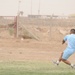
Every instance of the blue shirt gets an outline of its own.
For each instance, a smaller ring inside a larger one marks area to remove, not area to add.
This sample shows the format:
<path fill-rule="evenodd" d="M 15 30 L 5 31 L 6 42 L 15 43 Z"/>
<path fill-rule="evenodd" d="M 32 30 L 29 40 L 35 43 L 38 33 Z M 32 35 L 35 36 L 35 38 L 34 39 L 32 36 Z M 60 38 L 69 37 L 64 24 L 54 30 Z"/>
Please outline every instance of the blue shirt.
<path fill-rule="evenodd" d="M 71 35 L 67 35 L 64 37 L 64 41 L 67 41 L 67 45 L 68 43 L 67 47 L 68 49 L 72 49 L 75 53 L 75 34 L 69 34 Z"/>

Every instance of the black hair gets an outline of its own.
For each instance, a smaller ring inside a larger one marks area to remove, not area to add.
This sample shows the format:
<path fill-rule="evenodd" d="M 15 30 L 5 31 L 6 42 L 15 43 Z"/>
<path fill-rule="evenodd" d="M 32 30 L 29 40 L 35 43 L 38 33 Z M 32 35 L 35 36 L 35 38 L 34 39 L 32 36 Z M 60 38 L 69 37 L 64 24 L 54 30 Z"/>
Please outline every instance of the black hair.
<path fill-rule="evenodd" d="M 71 29 L 71 31 L 70 29 L 71 33 L 75 34 L 75 29 Z"/>

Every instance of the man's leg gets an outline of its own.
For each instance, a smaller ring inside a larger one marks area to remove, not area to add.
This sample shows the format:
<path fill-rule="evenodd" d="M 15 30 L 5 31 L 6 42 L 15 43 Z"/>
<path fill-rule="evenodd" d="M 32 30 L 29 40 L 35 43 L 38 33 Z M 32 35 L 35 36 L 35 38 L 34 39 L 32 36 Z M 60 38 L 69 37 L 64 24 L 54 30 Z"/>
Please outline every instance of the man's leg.
<path fill-rule="evenodd" d="M 70 61 L 63 59 L 61 59 L 61 61 L 69 65 L 71 65 Z"/>
<path fill-rule="evenodd" d="M 70 62 L 70 61 L 63 59 L 60 61 L 64 62 L 64 63 L 69 65 L 73 68 L 75 68 L 75 65 Z"/>
<path fill-rule="evenodd" d="M 62 52 L 58 61 L 61 62 L 62 60 L 63 52 Z"/>
<path fill-rule="evenodd" d="M 64 54 L 62 51 L 60 58 L 59 57 L 59 61 L 58 59 L 56 62 L 53 62 L 57 65 L 59 65 L 59 64 L 61 61 L 64 62 L 64 63 L 69 65 L 73 68 L 75 68 L 75 65 L 73 64 L 71 64 L 71 62 L 67 60 L 68 58 L 67 59 L 63 58 Z M 69 57 L 69 56 L 68 55 L 68 57 Z"/>
<path fill-rule="evenodd" d="M 69 65 L 71 65 L 70 61 L 66 60 L 71 56 L 67 55 L 65 57 L 65 53 L 62 52 L 60 57 L 58 61 L 61 62 L 61 61 Z M 67 58 L 67 56 L 68 56 L 68 57 Z"/>
<path fill-rule="evenodd" d="M 61 62 L 62 61 L 67 64 L 70 65 L 72 64 L 69 62 L 69 61 L 62 58 L 63 54 L 63 52 L 62 52 L 60 57 L 58 61 Z"/>
<path fill-rule="evenodd" d="M 53 61 L 54 64 L 59 65 L 59 64 L 62 60 L 62 58 L 63 52 L 62 52 L 58 60 L 57 61 Z"/>

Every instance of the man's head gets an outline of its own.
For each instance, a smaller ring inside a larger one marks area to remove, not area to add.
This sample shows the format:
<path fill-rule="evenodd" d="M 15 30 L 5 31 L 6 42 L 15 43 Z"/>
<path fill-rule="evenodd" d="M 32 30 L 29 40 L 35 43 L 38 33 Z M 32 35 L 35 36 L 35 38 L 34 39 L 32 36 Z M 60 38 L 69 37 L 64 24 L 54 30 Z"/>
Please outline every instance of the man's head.
<path fill-rule="evenodd" d="M 71 29 L 70 32 L 70 34 L 75 34 L 75 29 Z"/>

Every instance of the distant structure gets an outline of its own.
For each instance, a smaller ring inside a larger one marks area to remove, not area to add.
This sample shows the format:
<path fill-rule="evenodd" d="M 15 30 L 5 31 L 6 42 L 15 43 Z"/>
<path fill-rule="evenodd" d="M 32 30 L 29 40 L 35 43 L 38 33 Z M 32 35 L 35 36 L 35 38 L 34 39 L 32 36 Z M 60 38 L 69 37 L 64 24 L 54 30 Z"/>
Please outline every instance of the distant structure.
<path fill-rule="evenodd" d="M 47 19 L 68 19 L 69 17 L 68 16 L 64 16 L 52 15 L 28 15 L 29 18 L 34 18 Z"/>

